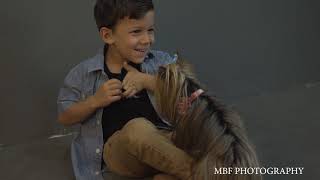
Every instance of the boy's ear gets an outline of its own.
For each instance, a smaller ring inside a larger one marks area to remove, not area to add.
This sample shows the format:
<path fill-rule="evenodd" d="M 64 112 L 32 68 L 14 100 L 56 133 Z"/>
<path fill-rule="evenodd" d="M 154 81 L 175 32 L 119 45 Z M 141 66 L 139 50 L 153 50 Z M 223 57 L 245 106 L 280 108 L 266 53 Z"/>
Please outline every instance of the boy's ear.
<path fill-rule="evenodd" d="M 100 31 L 99 31 L 101 39 L 105 42 L 104 43 L 110 44 L 109 45 L 114 43 L 114 41 L 112 29 L 105 27 L 100 28 Z"/>

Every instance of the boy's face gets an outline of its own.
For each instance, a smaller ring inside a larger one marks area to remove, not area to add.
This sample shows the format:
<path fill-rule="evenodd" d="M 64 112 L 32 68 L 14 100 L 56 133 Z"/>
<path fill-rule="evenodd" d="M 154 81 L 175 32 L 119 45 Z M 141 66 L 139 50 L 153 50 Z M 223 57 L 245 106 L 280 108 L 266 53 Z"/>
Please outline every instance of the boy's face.
<path fill-rule="evenodd" d="M 154 11 L 149 11 L 143 18 L 139 19 L 130 19 L 126 17 L 120 20 L 112 32 L 112 38 L 113 40 L 111 44 L 108 44 L 112 47 L 108 50 L 114 51 L 112 53 L 118 54 L 121 59 L 125 61 L 131 61 L 135 63 L 142 63 L 150 48 L 154 41 Z"/>

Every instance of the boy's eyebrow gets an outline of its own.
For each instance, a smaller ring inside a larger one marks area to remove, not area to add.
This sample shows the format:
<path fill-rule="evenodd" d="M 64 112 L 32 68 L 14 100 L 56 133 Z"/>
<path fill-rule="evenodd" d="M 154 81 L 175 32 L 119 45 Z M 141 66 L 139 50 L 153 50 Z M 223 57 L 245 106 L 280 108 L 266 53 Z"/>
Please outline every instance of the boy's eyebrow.
<path fill-rule="evenodd" d="M 143 29 L 145 27 L 139 26 L 134 26 L 129 29 Z M 147 29 L 151 28 L 154 28 L 156 26 L 154 25 L 151 26 Z"/>

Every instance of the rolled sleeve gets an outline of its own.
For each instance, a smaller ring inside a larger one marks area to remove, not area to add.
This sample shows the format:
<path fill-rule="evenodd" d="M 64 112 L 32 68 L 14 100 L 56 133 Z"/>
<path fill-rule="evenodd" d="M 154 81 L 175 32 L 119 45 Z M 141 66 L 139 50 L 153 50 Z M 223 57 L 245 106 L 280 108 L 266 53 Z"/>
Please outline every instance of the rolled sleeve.
<path fill-rule="evenodd" d="M 65 79 L 64 82 L 63 87 L 60 89 L 57 101 L 58 110 L 58 114 L 59 114 L 63 112 L 69 107 L 73 104 L 81 100 L 82 94 L 82 89 L 81 85 L 82 77 L 80 72 L 76 69 L 72 69 L 68 74 Z"/>
<path fill-rule="evenodd" d="M 173 55 L 172 57 L 169 53 L 161 51 L 157 51 L 153 50 L 152 53 L 154 56 L 153 61 L 151 61 L 147 66 L 148 68 L 147 72 L 151 74 L 156 74 L 158 71 L 159 66 L 162 66 L 174 63 L 176 63 L 177 57 L 177 55 Z"/>
<path fill-rule="evenodd" d="M 169 53 L 165 53 L 163 54 L 164 58 L 163 57 L 165 65 L 170 64 L 176 63 L 177 58 L 178 58 L 177 54 L 175 54 L 172 56 L 171 57 Z"/>

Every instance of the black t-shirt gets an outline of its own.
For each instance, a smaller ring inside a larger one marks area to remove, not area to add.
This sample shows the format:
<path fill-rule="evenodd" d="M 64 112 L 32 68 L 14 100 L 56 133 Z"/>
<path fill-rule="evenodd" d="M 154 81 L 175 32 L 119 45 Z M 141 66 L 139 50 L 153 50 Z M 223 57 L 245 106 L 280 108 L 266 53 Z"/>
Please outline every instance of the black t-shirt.
<path fill-rule="evenodd" d="M 121 100 L 114 102 L 108 106 L 103 109 L 102 123 L 104 142 L 106 142 L 111 135 L 116 131 L 121 129 L 127 122 L 134 118 L 143 117 L 151 121 L 154 125 L 163 127 L 167 127 L 169 126 L 162 122 L 160 118 L 157 114 L 151 103 L 146 90 L 145 89 L 136 94 L 136 97 L 128 98 L 122 98 Z M 126 69 L 122 69 L 120 74 L 111 73 L 105 63 L 104 69 L 110 80 L 111 79 L 117 79 L 121 81 L 123 80 L 127 73 Z M 129 62 L 130 65 L 141 71 L 141 64 L 136 64 Z"/>

